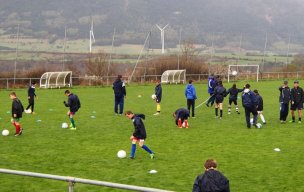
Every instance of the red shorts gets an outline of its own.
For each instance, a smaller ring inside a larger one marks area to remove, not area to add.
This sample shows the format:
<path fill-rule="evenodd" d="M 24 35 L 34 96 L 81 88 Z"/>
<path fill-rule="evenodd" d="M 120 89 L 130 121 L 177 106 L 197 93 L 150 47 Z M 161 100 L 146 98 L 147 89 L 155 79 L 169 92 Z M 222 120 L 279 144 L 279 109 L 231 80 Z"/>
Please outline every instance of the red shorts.
<path fill-rule="evenodd" d="M 70 112 L 67 114 L 71 115 L 75 115 L 77 113 L 75 112 L 68 111 Z"/>

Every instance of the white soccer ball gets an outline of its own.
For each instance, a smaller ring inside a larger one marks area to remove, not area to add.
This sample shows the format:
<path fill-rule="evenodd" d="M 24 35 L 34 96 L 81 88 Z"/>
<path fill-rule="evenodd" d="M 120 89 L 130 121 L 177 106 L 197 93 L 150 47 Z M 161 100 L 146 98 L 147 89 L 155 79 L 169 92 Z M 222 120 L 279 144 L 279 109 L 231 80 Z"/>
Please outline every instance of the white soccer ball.
<path fill-rule="evenodd" d="M 230 73 L 234 76 L 236 76 L 238 72 L 234 70 L 235 71 L 233 71 Z"/>
<path fill-rule="evenodd" d="M 122 150 L 119 150 L 117 154 L 117 157 L 120 158 L 125 158 L 126 156 L 126 151 Z"/>
<path fill-rule="evenodd" d="M 64 122 L 63 124 L 62 122 L 62 128 L 64 129 L 68 128 L 68 123 Z"/>
<path fill-rule="evenodd" d="M 9 131 L 5 129 L 5 130 L 2 131 L 2 135 L 4 136 L 8 136 L 9 135 Z"/>
<path fill-rule="evenodd" d="M 27 109 L 29 110 L 24 110 L 25 113 L 30 114 L 32 112 L 31 109 Z"/>
<path fill-rule="evenodd" d="M 257 128 L 261 128 L 262 126 L 262 124 L 261 123 L 257 123 L 256 126 Z"/>
<path fill-rule="evenodd" d="M 156 95 L 154 94 L 153 93 L 151 97 L 154 101 L 156 99 Z"/>
<path fill-rule="evenodd" d="M 253 118 L 250 119 L 250 124 L 253 125 Z"/>

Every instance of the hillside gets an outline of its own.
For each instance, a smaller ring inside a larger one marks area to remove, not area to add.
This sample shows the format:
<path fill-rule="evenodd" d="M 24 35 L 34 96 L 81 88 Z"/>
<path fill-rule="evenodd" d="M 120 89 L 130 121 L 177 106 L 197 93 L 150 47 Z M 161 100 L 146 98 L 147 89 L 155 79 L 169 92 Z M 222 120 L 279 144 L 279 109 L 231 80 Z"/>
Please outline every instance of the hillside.
<path fill-rule="evenodd" d="M 52 40 L 64 37 L 65 26 L 67 29 L 67 35 L 69 39 L 79 39 L 88 38 L 92 18 L 94 22 L 94 33 L 97 40 L 96 44 L 110 44 L 114 27 L 116 30 L 116 44 L 129 43 L 142 44 L 147 33 L 152 30 L 152 45 L 159 44 L 160 36 L 155 24 L 164 25 L 169 24 L 166 33 L 167 46 L 174 46 L 178 43 L 179 37 L 179 31 L 182 27 L 182 36 L 185 40 L 190 38 L 199 43 L 211 44 L 211 41 L 219 45 L 224 46 L 232 42 L 238 42 L 242 35 L 244 38 L 244 45 L 249 48 L 262 47 L 267 31 L 269 44 L 276 42 L 287 42 L 290 35 L 293 41 L 304 43 L 304 24 L 301 19 L 304 17 L 304 2 L 300 0 L 269 0 L 265 1 L 261 0 L 189 0 L 185 1 L 167 0 L 116 0 L 112 1 L 104 0 L 55 0 L 51 1 L 41 0 L 1 0 L 0 15 L 0 34 L 5 35 L 12 35 L 16 34 L 18 24 L 20 24 L 20 31 L 22 35 L 37 38 L 48 39 Z"/>

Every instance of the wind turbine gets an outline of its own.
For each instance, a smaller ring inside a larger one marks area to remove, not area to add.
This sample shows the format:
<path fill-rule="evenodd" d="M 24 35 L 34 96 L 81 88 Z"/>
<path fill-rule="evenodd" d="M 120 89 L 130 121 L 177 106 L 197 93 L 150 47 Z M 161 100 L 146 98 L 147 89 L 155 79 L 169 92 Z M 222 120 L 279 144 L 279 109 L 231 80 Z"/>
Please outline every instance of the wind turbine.
<path fill-rule="evenodd" d="M 91 22 L 90 36 L 90 45 L 89 49 L 91 50 L 89 50 L 91 54 L 92 50 L 92 41 L 95 42 L 95 40 L 93 30 L 93 18 Z"/>
<path fill-rule="evenodd" d="M 164 47 L 164 32 L 165 28 L 169 25 L 168 24 L 164 27 L 162 28 L 158 25 L 156 23 L 157 28 L 161 31 L 161 36 L 162 50 L 162 54 L 166 53 L 165 52 Z"/>

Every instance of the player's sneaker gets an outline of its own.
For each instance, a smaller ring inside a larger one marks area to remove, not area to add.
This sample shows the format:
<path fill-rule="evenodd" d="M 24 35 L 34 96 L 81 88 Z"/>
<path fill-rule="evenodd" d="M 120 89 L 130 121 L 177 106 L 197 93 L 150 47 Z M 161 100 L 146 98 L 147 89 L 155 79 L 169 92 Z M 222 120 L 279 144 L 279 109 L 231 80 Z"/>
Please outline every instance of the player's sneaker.
<path fill-rule="evenodd" d="M 73 128 L 73 125 L 71 124 L 68 126 L 71 128 Z"/>
<path fill-rule="evenodd" d="M 228 112 L 228 115 L 232 114 L 230 113 L 232 112 Z"/>
<path fill-rule="evenodd" d="M 153 152 L 151 155 L 150 153 L 150 158 L 153 159 L 155 158 L 155 154 Z"/>
<path fill-rule="evenodd" d="M 76 127 L 71 127 L 70 130 L 76 130 Z"/>
<path fill-rule="evenodd" d="M 241 113 L 237 111 L 237 114 L 239 114 Z"/>
<path fill-rule="evenodd" d="M 290 120 L 289 123 L 295 123 L 295 121 L 294 120 Z"/>
<path fill-rule="evenodd" d="M 156 116 L 160 114 L 158 111 L 157 113 L 153 114 Z"/>
<path fill-rule="evenodd" d="M 300 124 L 303 122 L 299 121 L 297 122 Z"/>

